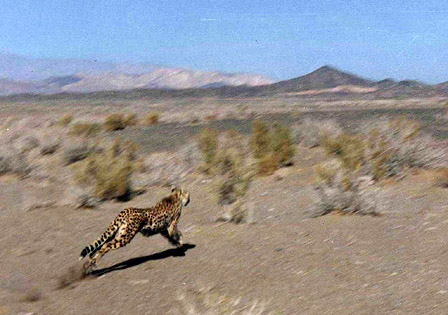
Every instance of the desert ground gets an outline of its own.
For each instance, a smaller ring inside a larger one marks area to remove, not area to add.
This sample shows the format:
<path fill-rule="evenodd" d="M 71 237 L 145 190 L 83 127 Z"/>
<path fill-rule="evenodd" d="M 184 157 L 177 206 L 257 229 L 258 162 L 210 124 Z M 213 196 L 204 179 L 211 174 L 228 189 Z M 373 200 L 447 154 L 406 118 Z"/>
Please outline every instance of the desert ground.
<path fill-rule="evenodd" d="M 27 164 L 27 172 L 5 167 L 0 178 L 0 214 L 2 230 L 0 253 L 0 314 L 397 314 L 440 314 L 448 312 L 448 216 L 448 185 L 441 184 L 440 176 L 447 167 L 448 127 L 448 110 L 446 99 L 365 100 L 299 100 L 287 99 L 249 99 L 116 100 L 0 100 L 2 161 L 16 161 L 17 157 L 7 160 L 13 149 Z M 369 178 L 365 191 L 374 195 L 375 215 L 334 211 L 324 215 L 312 215 L 317 202 L 315 166 L 334 157 L 321 145 L 307 145 L 294 134 L 306 121 L 319 124 L 332 119 L 348 132 L 362 131 L 366 123 L 403 117 L 420 123 L 422 132 L 429 135 L 428 150 L 441 152 L 434 166 L 424 165 L 404 168 L 398 175 L 374 181 Z M 290 164 L 264 176 L 255 176 L 244 196 L 245 217 L 238 225 L 225 215 L 230 206 L 218 203 L 216 177 L 199 171 L 201 155 L 197 146 L 197 136 L 205 127 L 223 132 L 234 128 L 248 139 L 254 121 L 279 122 L 289 127 L 296 138 L 293 145 L 296 152 Z M 191 204 L 183 210 L 180 227 L 186 244 L 177 250 L 159 235 L 147 238 L 138 234 L 128 246 L 105 255 L 92 275 L 84 276 L 78 258 L 80 251 L 98 237 L 123 208 L 151 206 L 169 192 L 169 183 L 181 186 L 191 193 Z M 140 192 L 125 200 L 95 200 L 74 183 L 74 175 L 84 161 L 67 162 L 68 152 L 79 142 L 100 146 L 114 139 L 131 140 L 139 146 L 135 154 L 144 166 L 132 174 L 132 185 Z M 148 112 L 157 112 L 160 116 L 156 124 L 137 124 L 111 132 L 101 131 L 87 139 L 71 134 L 71 127 L 80 122 L 101 124 L 112 113 L 134 113 L 139 120 Z M 44 143 L 57 139 L 53 152 L 43 151 Z M 73 118 L 65 124 L 59 123 L 65 114 Z"/>

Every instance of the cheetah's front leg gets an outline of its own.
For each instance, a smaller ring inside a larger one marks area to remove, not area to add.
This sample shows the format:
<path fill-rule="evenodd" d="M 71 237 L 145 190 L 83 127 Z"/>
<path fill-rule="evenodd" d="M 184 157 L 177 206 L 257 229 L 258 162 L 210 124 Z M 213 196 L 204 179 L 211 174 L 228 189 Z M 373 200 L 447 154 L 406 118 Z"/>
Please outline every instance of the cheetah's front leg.
<path fill-rule="evenodd" d="M 170 243 L 178 247 L 182 247 L 183 245 L 182 233 L 178 230 L 177 226 L 177 222 L 178 220 L 176 218 L 168 228 L 168 229 L 160 234 L 166 238 L 167 238 Z"/>

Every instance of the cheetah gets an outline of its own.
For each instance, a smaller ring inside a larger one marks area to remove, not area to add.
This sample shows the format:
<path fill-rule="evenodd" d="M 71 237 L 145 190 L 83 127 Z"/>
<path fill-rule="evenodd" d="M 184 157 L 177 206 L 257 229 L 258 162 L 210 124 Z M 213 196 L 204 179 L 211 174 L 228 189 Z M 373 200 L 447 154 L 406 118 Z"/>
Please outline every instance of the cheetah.
<path fill-rule="evenodd" d="M 172 244 L 181 248 L 183 244 L 182 235 L 177 226 L 181 213 L 183 207 L 188 205 L 190 201 L 190 194 L 183 189 L 175 187 L 171 187 L 171 194 L 164 198 L 154 206 L 149 208 L 127 208 L 120 212 L 104 233 L 93 243 L 84 248 L 81 253 L 79 259 L 80 261 L 89 254 L 89 260 L 84 265 L 84 272 L 89 273 L 98 263 L 102 256 L 111 250 L 126 246 L 135 236 L 139 232 L 147 237 L 157 234 L 161 234 Z"/>

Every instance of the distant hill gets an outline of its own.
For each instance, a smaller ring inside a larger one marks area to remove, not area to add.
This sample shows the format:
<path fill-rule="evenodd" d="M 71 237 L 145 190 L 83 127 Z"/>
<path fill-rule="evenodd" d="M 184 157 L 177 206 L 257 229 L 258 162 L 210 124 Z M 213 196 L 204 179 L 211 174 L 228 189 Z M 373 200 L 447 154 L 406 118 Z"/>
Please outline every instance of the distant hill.
<path fill-rule="evenodd" d="M 349 85 L 367 87 L 372 86 L 374 82 L 349 73 L 343 72 L 330 66 L 323 66 L 312 72 L 303 76 L 284 81 L 281 81 L 273 84 L 272 87 L 278 92 L 295 92 L 309 90 L 313 90 L 328 89 L 343 85 Z"/>
<path fill-rule="evenodd" d="M 282 97 L 346 99 L 351 98 L 375 99 L 440 97 L 448 97 L 448 81 L 435 86 L 412 80 L 395 81 L 389 78 L 375 82 L 337 69 L 331 66 L 323 66 L 308 74 L 292 79 L 274 83 L 269 79 L 261 75 L 251 74 L 227 74 L 218 72 L 196 71 L 192 70 L 154 67 L 145 72 L 140 73 L 141 68 L 137 66 L 128 68 L 121 64 L 121 71 L 112 71 L 100 72 L 101 68 L 108 67 L 108 65 L 102 65 L 90 73 L 79 73 L 61 76 L 52 76 L 42 80 L 26 81 L 11 80 L 7 79 L 0 80 L 0 95 L 27 94 L 42 94 L 39 98 L 71 98 L 75 92 L 77 98 L 121 98 L 125 99 L 144 98 L 218 97 L 222 98 L 235 97 L 269 97 L 278 96 Z M 19 96 L 12 98 L 34 97 L 38 96 Z M 56 94 L 47 97 L 43 94 Z"/>

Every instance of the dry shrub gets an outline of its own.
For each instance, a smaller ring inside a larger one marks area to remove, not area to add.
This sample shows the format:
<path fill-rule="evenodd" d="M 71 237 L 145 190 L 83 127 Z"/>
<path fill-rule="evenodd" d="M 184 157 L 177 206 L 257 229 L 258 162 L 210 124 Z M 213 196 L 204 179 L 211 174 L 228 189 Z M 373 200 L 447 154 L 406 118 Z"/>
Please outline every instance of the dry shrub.
<path fill-rule="evenodd" d="M 104 124 L 104 129 L 107 131 L 113 131 L 125 129 L 126 125 L 124 116 L 123 114 L 119 114 L 115 113 L 117 114 L 112 114 L 107 117 L 106 118 Z"/>
<path fill-rule="evenodd" d="M 64 144 L 63 154 L 64 162 L 67 165 L 86 159 L 88 156 L 98 149 L 94 146 L 88 144 L 90 143 L 86 140 L 82 141 L 69 141 Z"/>
<path fill-rule="evenodd" d="M 276 164 L 280 167 L 288 166 L 292 165 L 292 161 L 295 151 L 293 144 L 293 140 L 291 134 L 290 128 L 279 124 L 275 124 L 273 128 L 272 137 L 272 148 L 273 158 Z"/>
<path fill-rule="evenodd" d="M 0 175 L 11 174 L 18 175 L 22 177 L 26 176 L 31 172 L 31 168 L 24 154 L 18 151 L 11 146 L 2 146 L 0 153 Z"/>
<path fill-rule="evenodd" d="M 86 123 L 77 123 L 72 126 L 69 133 L 70 135 L 87 137 L 91 137 L 97 135 L 101 130 L 101 126 L 97 123 L 90 123 L 84 122 Z"/>
<path fill-rule="evenodd" d="M 376 164 L 376 168 L 380 170 L 378 175 L 374 174 L 378 178 L 383 172 L 388 176 L 394 176 L 400 174 L 404 168 L 431 168 L 439 166 L 443 162 L 444 150 L 440 148 L 435 148 L 430 145 L 435 141 L 431 137 L 422 133 L 420 123 L 404 118 L 385 120 L 368 125 L 363 128 L 368 146 L 368 159 L 373 160 Z"/>
<path fill-rule="evenodd" d="M 95 197 L 104 200 L 116 199 L 121 200 L 129 200 L 132 192 L 131 183 L 131 177 L 133 170 L 133 156 L 134 152 L 127 146 L 117 141 L 105 151 L 92 154 L 84 160 L 72 166 L 75 173 L 75 181 L 82 185 L 89 185 L 93 184 Z"/>
<path fill-rule="evenodd" d="M 448 188 L 448 167 L 444 168 L 442 168 L 440 169 L 438 174 L 435 179 L 435 181 L 436 185 L 444 188 Z"/>
<path fill-rule="evenodd" d="M 342 162 L 344 166 L 350 170 L 356 170 L 362 167 L 364 161 L 365 151 L 365 145 L 364 140 L 361 136 L 357 135 L 353 135 L 346 133 L 342 133 L 334 137 L 327 134 L 322 138 L 322 145 L 326 150 L 328 154 L 333 154 L 337 156 Z"/>
<path fill-rule="evenodd" d="M 277 168 L 273 153 L 272 154 L 271 137 L 271 131 L 268 125 L 264 122 L 259 120 L 255 120 L 252 124 L 251 141 L 251 145 L 253 156 L 256 161 L 256 171 L 258 175 L 269 175 L 273 173 Z"/>
<path fill-rule="evenodd" d="M 294 137 L 294 142 L 299 143 L 307 147 L 311 148 L 320 146 L 325 135 L 331 135 L 336 136 L 343 132 L 342 128 L 336 121 L 330 120 L 325 120 L 321 121 L 308 119 L 304 119 L 300 124 L 295 126 L 293 131 Z"/>
<path fill-rule="evenodd" d="M 61 144 L 61 140 L 59 137 L 55 136 L 46 135 L 41 138 L 40 143 L 40 154 L 43 155 L 47 155 L 55 153 L 57 151 Z"/>
<path fill-rule="evenodd" d="M 175 152 L 160 152 L 149 155 L 144 162 L 147 173 L 143 174 L 135 173 L 133 177 L 137 182 L 138 186 L 165 185 L 170 185 L 173 183 L 181 183 L 186 180 L 186 176 L 195 172 L 200 169 L 201 159 L 201 154 L 196 141 L 185 145 Z"/>
<path fill-rule="evenodd" d="M 376 211 L 375 198 L 361 188 L 361 181 L 357 174 L 351 172 L 343 166 L 341 160 L 334 159 L 318 165 L 314 168 L 316 179 L 316 185 L 317 201 L 315 206 L 313 207 L 311 215 L 314 217 L 325 215 L 334 212 L 345 214 L 378 215 Z"/>
<path fill-rule="evenodd" d="M 254 175 L 253 166 L 249 157 L 249 152 L 245 143 L 244 137 L 237 131 L 233 130 L 224 134 L 219 146 L 217 162 L 215 166 L 215 172 L 216 176 L 215 180 L 218 197 L 218 203 L 224 206 L 224 215 L 218 219 L 231 222 L 238 223 L 246 221 L 247 213 L 247 208 L 245 205 L 246 196 Z"/>
<path fill-rule="evenodd" d="M 251 144 L 253 155 L 256 161 L 257 175 L 269 175 L 276 171 L 278 168 L 291 165 L 294 152 L 293 142 L 290 129 L 278 123 L 274 124 L 272 128 L 262 121 L 256 120 L 252 124 Z"/>
<path fill-rule="evenodd" d="M 252 124 L 251 141 L 251 145 L 253 154 L 255 159 L 260 159 L 267 155 L 271 152 L 271 134 L 269 126 L 264 121 L 256 120 Z"/>
<path fill-rule="evenodd" d="M 251 166 L 248 161 L 246 151 L 244 148 L 244 142 L 241 135 L 236 131 L 229 131 L 224 136 L 223 142 L 220 146 L 216 166 L 216 173 L 219 177 L 218 186 L 219 204 L 223 205 L 227 204 L 231 204 L 240 199 L 244 198 L 246 194 L 252 179 L 253 173 L 251 170 Z"/>
<path fill-rule="evenodd" d="M 73 115 L 71 114 L 66 114 L 62 116 L 59 121 L 59 124 L 64 127 L 68 126 L 73 120 Z"/>
<path fill-rule="evenodd" d="M 434 167 L 443 160 L 443 150 L 431 148 L 432 138 L 421 134 L 419 123 L 401 118 L 399 119 L 383 121 L 368 125 L 363 126 L 361 134 L 351 134 L 344 132 L 335 135 L 328 133 L 322 137 L 321 143 L 328 153 L 340 159 L 344 167 L 351 171 L 359 171 L 360 174 L 371 176 L 374 180 L 379 180 L 386 177 L 397 176 L 401 176 L 405 168 L 429 168 Z"/>
<path fill-rule="evenodd" d="M 215 114 L 211 114 L 213 115 L 208 115 L 204 117 L 205 120 L 210 122 L 211 121 L 215 121 L 217 119 L 217 115 Z"/>
<path fill-rule="evenodd" d="M 200 167 L 200 170 L 205 173 L 210 174 L 215 164 L 218 150 L 218 132 L 214 130 L 209 128 L 204 128 L 200 133 L 198 137 L 198 142 L 203 162 Z"/>
<path fill-rule="evenodd" d="M 14 145 L 21 153 L 26 153 L 40 146 L 39 140 L 34 136 L 32 135 L 25 135 L 27 136 L 19 137 L 15 140 Z"/>
<path fill-rule="evenodd" d="M 155 112 L 150 112 L 145 115 L 143 119 L 143 124 L 147 126 L 152 125 L 154 125 L 158 123 L 159 122 L 160 114 L 161 113 Z"/>
<path fill-rule="evenodd" d="M 134 126 L 138 124 L 138 119 L 136 114 L 134 113 L 128 113 L 124 118 L 124 122 L 125 126 Z"/>

